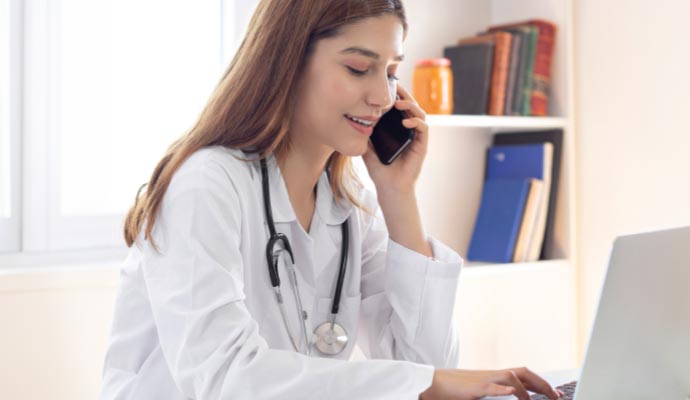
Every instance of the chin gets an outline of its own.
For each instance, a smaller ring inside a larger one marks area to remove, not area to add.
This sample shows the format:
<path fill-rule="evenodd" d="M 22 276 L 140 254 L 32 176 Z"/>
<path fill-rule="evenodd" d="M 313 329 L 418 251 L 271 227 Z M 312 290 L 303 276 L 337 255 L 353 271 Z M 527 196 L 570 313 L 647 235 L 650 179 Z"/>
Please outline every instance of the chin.
<path fill-rule="evenodd" d="M 353 157 L 361 156 L 366 153 L 368 146 L 369 139 L 365 141 L 361 141 L 360 143 L 348 143 L 335 149 L 337 152 L 346 156 Z"/>

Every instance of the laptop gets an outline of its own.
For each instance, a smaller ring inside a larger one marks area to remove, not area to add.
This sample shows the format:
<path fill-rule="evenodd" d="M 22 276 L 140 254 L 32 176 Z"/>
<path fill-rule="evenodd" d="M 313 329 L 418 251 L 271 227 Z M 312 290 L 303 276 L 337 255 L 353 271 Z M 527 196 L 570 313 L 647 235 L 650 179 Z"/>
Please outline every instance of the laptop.
<path fill-rule="evenodd" d="M 567 399 L 582 400 L 636 399 L 665 400 L 690 400 L 690 227 L 678 228 L 618 237 L 614 242 L 594 324 L 579 381 L 563 386 Z M 533 395 L 532 399 L 547 399 L 541 395 Z"/>

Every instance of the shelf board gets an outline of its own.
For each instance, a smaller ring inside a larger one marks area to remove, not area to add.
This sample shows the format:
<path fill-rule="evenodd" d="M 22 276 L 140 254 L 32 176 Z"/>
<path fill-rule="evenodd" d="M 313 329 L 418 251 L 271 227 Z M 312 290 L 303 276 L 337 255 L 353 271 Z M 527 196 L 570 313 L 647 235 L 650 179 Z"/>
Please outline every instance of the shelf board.
<path fill-rule="evenodd" d="M 487 128 L 510 129 L 542 129 L 565 128 L 568 119 L 561 117 L 532 117 L 510 116 L 467 115 L 434 115 L 427 115 L 427 121 L 430 126 L 447 127 L 468 127 Z"/>
<path fill-rule="evenodd" d="M 501 273 L 522 272 L 529 271 L 536 272 L 540 270 L 547 269 L 551 270 L 558 269 L 565 270 L 569 269 L 571 265 L 571 261 L 567 259 L 558 259 L 556 260 L 543 260 L 534 262 L 512 263 L 492 263 L 466 262 L 463 268 L 463 273 L 474 274 L 492 274 Z"/>

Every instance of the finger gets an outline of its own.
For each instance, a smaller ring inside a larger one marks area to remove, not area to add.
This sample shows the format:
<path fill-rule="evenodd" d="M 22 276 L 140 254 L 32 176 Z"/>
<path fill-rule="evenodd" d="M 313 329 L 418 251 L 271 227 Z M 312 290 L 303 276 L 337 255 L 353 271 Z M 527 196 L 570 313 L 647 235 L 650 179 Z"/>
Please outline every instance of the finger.
<path fill-rule="evenodd" d="M 397 87 L 397 93 L 400 97 L 400 98 L 404 100 L 411 99 L 413 100 L 413 98 L 409 92 L 400 84 L 398 84 Z"/>
<path fill-rule="evenodd" d="M 428 124 L 423 120 L 419 118 L 405 118 L 407 119 L 403 119 L 402 124 L 406 127 L 411 129 L 413 128 L 419 130 L 423 132 L 427 132 L 428 130 Z"/>
<path fill-rule="evenodd" d="M 410 100 L 397 100 L 394 105 L 396 109 L 404 111 L 411 117 L 417 117 L 423 120 L 427 119 L 426 118 L 426 114 L 424 110 L 415 102 Z"/>
<path fill-rule="evenodd" d="M 414 140 L 413 145 L 417 144 L 421 144 L 421 150 L 425 152 L 427 147 L 429 138 L 428 137 L 429 126 L 426 122 L 418 118 L 409 118 L 403 120 L 402 125 L 410 129 L 414 129 L 416 133 Z"/>
<path fill-rule="evenodd" d="M 523 367 L 515 370 L 515 372 L 520 379 L 529 390 L 537 393 L 544 394 L 552 400 L 558 399 L 559 395 L 549 383 L 545 380 L 527 368 Z"/>
<path fill-rule="evenodd" d="M 525 387 L 522 383 L 520 379 L 517 375 L 513 370 L 507 370 L 505 376 L 505 381 L 500 383 L 511 385 L 515 388 L 515 396 L 520 400 L 530 400 L 530 396 Z"/>

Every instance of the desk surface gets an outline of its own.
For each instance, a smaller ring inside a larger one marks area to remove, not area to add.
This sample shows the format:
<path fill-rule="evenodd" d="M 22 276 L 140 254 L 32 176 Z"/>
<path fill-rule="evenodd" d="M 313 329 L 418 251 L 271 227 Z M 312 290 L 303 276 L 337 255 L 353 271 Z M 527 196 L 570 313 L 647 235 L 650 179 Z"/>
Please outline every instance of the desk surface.
<path fill-rule="evenodd" d="M 545 379 L 554 387 L 555 387 L 577 380 L 579 376 L 580 371 L 576 369 L 574 370 L 570 370 L 556 371 L 545 373 L 539 373 Z M 488 397 L 482 398 L 485 400 L 513 400 L 518 398 L 514 396 L 501 396 L 499 397 Z"/>

